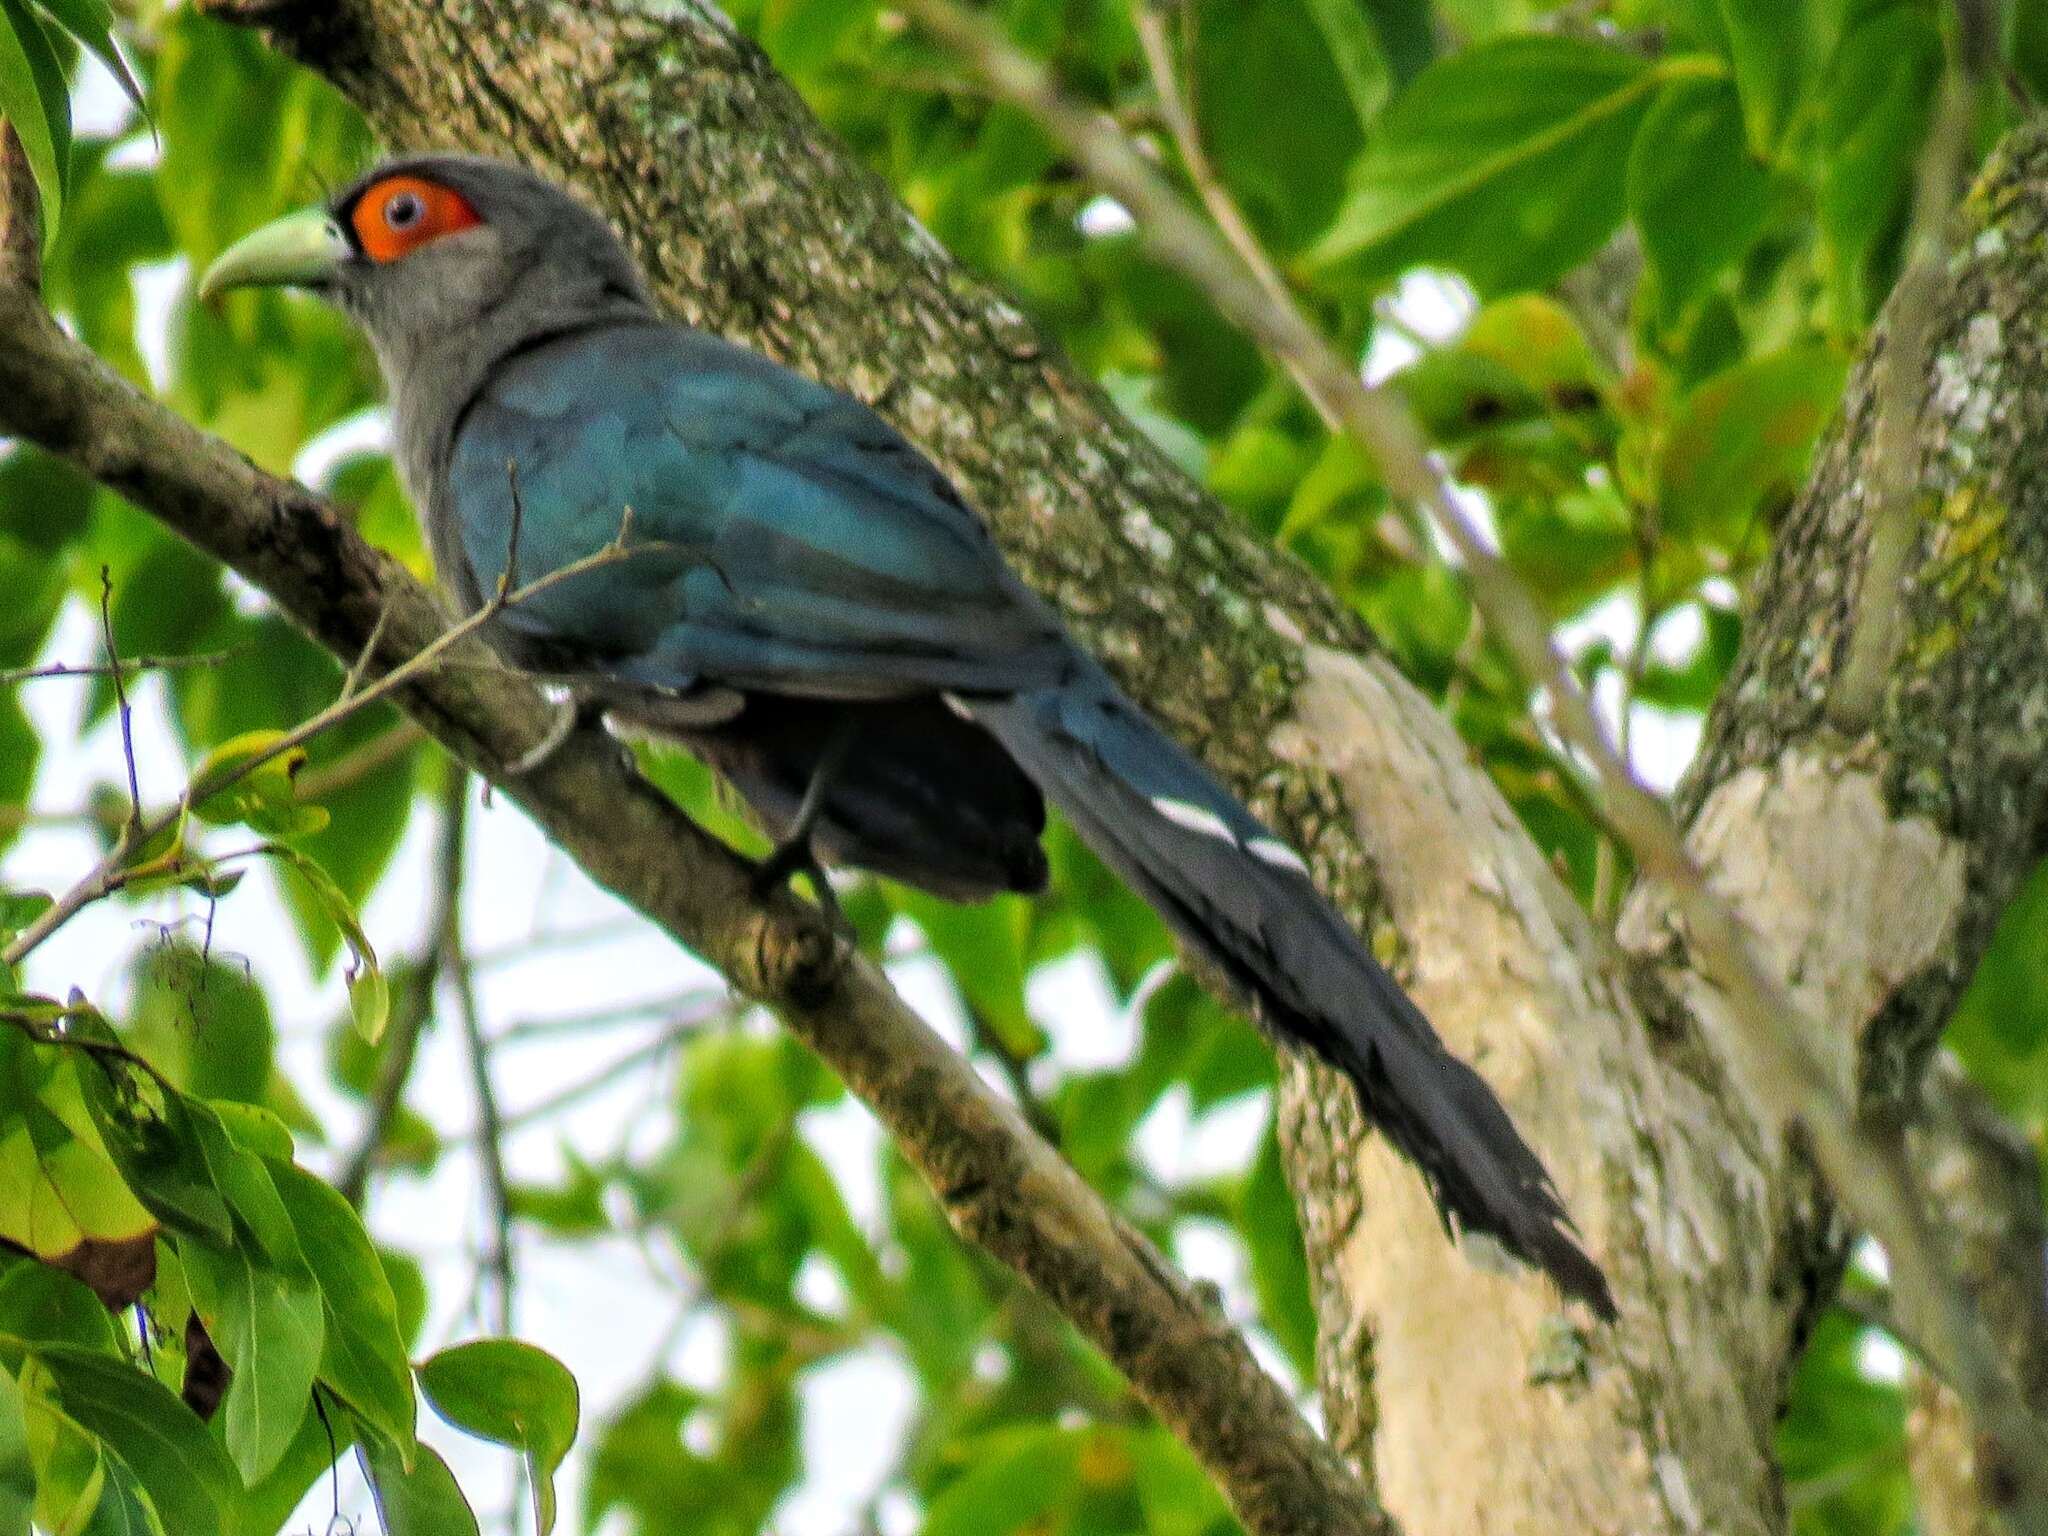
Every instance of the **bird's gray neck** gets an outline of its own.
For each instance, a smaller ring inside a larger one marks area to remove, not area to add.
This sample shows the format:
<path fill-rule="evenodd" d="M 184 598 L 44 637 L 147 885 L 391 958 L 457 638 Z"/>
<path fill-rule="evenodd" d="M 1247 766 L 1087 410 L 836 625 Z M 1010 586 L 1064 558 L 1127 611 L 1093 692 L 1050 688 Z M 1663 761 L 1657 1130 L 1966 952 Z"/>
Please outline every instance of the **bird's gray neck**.
<path fill-rule="evenodd" d="M 405 334 L 376 336 L 374 343 L 389 392 L 393 418 L 394 454 L 402 481 L 417 510 L 440 571 L 467 607 L 473 605 L 453 524 L 453 509 L 445 504 L 446 471 L 456 434 L 470 407 L 508 359 L 527 348 L 558 336 L 611 325 L 655 322 L 659 316 L 636 294 L 581 295 L 569 302 L 509 302 L 491 307 L 473 323 L 424 338 Z"/>

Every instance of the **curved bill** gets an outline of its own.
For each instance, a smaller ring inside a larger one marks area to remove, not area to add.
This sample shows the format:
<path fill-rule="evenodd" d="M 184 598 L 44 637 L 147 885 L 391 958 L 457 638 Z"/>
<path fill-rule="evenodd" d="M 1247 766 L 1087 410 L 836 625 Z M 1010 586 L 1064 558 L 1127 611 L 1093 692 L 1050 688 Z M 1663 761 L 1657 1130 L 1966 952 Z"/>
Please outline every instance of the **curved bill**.
<path fill-rule="evenodd" d="M 212 263 L 200 280 L 197 296 L 204 302 L 229 289 L 253 286 L 320 286 L 332 280 L 341 264 L 351 258 L 353 249 L 326 210 L 315 208 L 294 213 L 262 226 L 233 244 Z"/>

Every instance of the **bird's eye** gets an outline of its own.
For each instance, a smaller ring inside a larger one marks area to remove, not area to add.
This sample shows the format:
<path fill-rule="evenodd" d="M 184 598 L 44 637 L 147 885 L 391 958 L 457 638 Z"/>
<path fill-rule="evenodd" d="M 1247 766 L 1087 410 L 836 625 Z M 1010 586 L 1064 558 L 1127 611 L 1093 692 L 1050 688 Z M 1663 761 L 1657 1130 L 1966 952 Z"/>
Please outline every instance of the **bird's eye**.
<path fill-rule="evenodd" d="M 370 260 L 380 263 L 392 262 L 433 241 L 479 225 L 484 221 L 458 191 L 425 177 L 404 173 L 383 177 L 366 188 L 354 202 L 348 215 L 357 249 Z"/>
<path fill-rule="evenodd" d="M 394 193 L 384 204 L 383 215 L 386 224 L 392 231 L 401 232 L 410 230 L 420 223 L 426 212 L 425 203 L 418 193 L 410 189 L 403 189 Z"/>

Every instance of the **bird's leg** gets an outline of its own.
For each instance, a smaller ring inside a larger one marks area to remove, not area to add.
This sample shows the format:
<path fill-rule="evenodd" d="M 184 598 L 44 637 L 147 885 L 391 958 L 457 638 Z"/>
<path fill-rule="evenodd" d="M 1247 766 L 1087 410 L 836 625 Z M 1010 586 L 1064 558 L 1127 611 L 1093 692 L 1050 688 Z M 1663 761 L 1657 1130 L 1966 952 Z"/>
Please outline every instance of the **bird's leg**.
<path fill-rule="evenodd" d="M 554 701 L 555 715 L 545 736 L 533 747 L 504 766 L 507 777 L 522 777 L 535 771 L 554 756 L 580 728 L 599 724 L 603 714 L 603 705 L 598 701 L 565 690 Z"/>
<path fill-rule="evenodd" d="M 765 895 L 800 870 L 809 876 L 819 908 L 836 929 L 845 926 L 835 895 L 813 848 L 813 835 L 832 783 L 852 747 L 859 728 L 849 714 L 836 723 L 816 764 L 795 815 L 785 833 L 755 871 L 754 886 L 757 894 Z"/>

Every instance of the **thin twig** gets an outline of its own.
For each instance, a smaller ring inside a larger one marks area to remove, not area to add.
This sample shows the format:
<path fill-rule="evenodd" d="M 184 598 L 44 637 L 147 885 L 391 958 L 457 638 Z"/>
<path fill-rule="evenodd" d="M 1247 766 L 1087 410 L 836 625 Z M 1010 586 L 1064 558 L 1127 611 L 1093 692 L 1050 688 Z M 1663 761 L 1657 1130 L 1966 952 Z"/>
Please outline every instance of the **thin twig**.
<path fill-rule="evenodd" d="M 1214 222 L 1271 303 L 1289 305 L 1294 302 L 1285 280 L 1208 155 L 1200 133 L 1195 106 L 1176 69 L 1164 11 L 1147 0 L 1140 0 L 1130 9 L 1160 108 L 1160 115 L 1178 151 L 1189 180 Z M 1396 558 L 1409 562 L 1426 556 L 1430 545 L 1421 522 L 1407 523 L 1399 515 L 1382 518 L 1374 530 Z M 1314 389 L 1294 356 L 1279 353 L 1279 360 L 1329 431 L 1338 432 L 1342 425 L 1322 393 Z M 1181 12 L 1191 30 L 1196 12 L 1190 5 Z"/>
<path fill-rule="evenodd" d="M 501 1128 L 506 1131 L 520 1129 L 547 1119 L 629 1077 L 679 1047 L 692 1034 L 710 1024 L 730 1019 L 745 1005 L 730 1001 L 726 1007 L 671 1022 L 653 1037 L 581 1079 L 568 1084 L 541 1099 L 504 1115 Z M 455 1139 L 465 1141 L 482 1132 L 480 1127 Z"/>
<path fill-rule="evenodd" d="M 142 824 L 143 815 L 133 737 L 132 711 L 112 624 L 111 609 L 113 586 L 109 567 L 103 564 L 100 569 L 100 620 L 107 659 L 106 666 L 115 695 L 129 797 L 129 811 L 123 830 L 130 834 Z"/>
<path fill-rule="evenodd" d="M 177 826 L 197 804 L 232 787 L 260 767 L 292 751 L 410 683 L 435 666 L 445 652 L 477 632 L 504 611 L 557 584 L 594 569 L 665 548 L 659 542 L 626 543 L 630 522 L 625 520 L 617 538 L 592 554 L 555 570 L 512 592 L 500 590 L 468 617 L 451 626 L 409 658 L 365 686 L 344 693 L 336 702 L 254 753 L 190 784 L 175 806 L 118 839 L 106 857 L 0 952 L 0 961 L 15 966 L 86 905 L 107 896 L 135 878 L 171 867 L 171 855 L 128 869 L 128 855 Z M 377 632 L 374 628 L 358 666 L 366 662 L 375 648 Z"/>
<path fill-rule="evenodd" d="M 502 1148 L 504 1125 L 490 1071 L 490 1043 L 484 1035 L 473 976 L 463 942 L 459 900 L 450 904 L 448 922 L 440 937 L 442 967 L 455 995 L 478 1114 L 477 1156 L 482 1170 L 491 1223 L 491 1239 L 485 1260 L 495 1282 L 495 1330 L 504 1337 L 512 1334 L 515 1278 L 511 1241 L 511 1204 Z M 458 889 L 467 813 L 468 772 L 452 769 L 443 801 L 443 813 Z"/>
<path fill-rule="evenodd" d="M 1717 1041 L 1750 1098 L 1782 1128 L 1800 1122 L 1834 1191 L 1888 1252 L 1896 1288 L 1929 1302 L 1930 1338 L 1979 1427 L 2023 1473 L 2024 1493 L 2011 1510 L 2017 1529 L 2048 1533 L 2048 1441 L 1993 1352 L 1982 1318 L 1943 1254 L 1899 1144 L 1864 1125 L 1813 1045 L 1820 1030 L 1757 957 L 1738 916 L 1708 884 L 1667 807 L 1629 771 L 1558 649 L 1539 605 L 1452 494 L 1412 414 L 1397 396 L 1366 386 L 1292 302 L 1274 299 L 1115 129 L 1065 97 L 1040 63 L 1016 49 L 995 27 L 947 0 L 909 0 L 908 10 L 1072 155 L 1097 185 L 1129 209 L 1153 253 L 1203 290 L 1224 314 L 1277 354 L 1294 360 L 1296 376 L 1315 392 L 1378 463 L 1391 492 L 1424 509 L 1461 554 L 1475 602 L 1527 681 L 1545 696 L 1555 731 L 1595 770 L 1605 821 L 1634 854 L 1639 868 L 1670 891 L 1687 925 L 1693 959 L 1728 1005 Z"/>
<path fill-rule="evenodd" d="M 1215 223 L 1271 303 L 1293 303 L 1286 284 L 1206 153 L 1192 103 L 1183 88 L 1172 55 L 1165 12 L 1145 0 L 1131 6 L 1131 15 L 1160 105 L 1161 115 L 1173 139 L 1191 184 Z M 1279 360 L 1287 367 L 1329 431 L 1339 431 L 1341 422 L 1326 400 L 1297 372 L 1297 359 L 1285 355 Z"/>
<path fill-rule="evenodd" d="M 40 666 L 0 670 L 0 689 L 38 681 L 74 679 L 115 678 L 125 674 L 205 668 L 221 665 L 241 652 L 242 646 L 217 651 L 187 655 L 146 655 L 115 658 L 105 663 L 54 663 Z"/>
<path fill-rule="evenodd" d="M 489 1042 L 493 1050 L 532 1041 L 662 1020 L 673 1023 L 698 1021 L 729 1008 L 731 1000 L 725 988 L 690 989 L 658 998 L 640 999 L 576 1012 L 568 1015 L 520 1020 L 491 1035 Z M 481 959 L 471 956 L 472 972 L 483 968 Z"/>
<path fill-rule="evenodd" d="M 1937 1358 L 1922 1339 L 1902 1320 L 1889 1290 L 1865 1291 L 1846 1289 L 1834 1299 L 1838 1307 L 1861 1323 L 1888 1335 L 1904 1350 L 1938 1376 L 1939 1372 Z"/>
<path fill-rule="evenodd" d="M 380 609 L 377 618 L 355 660 L 346 671 L 338 696 L 342 700 L 347 700 L 354 696 L 373 661 L 390 617 L 390 605 L 387 601 Z"/>
<path fill-rule="evenodd" d="M 352 787 L 405 755 L 428 738 L 425 732 L 413 721 L 401 718 L 389 728 L 327 763 L 309 767 L 298 776 L 295 788 L 300 800 L 316 803 Z"/>
<path fill-rule="evenodd" d="M 1875 388 L 1876 420 L 1872 444 L 1873 511 L 1867 555 L 1848 632 L 1847 652 L 1828 695 L 1829 718 L 1844 733 L 1859 735 L 1874 721 L 1904 633 L 1902 586 L 1921 526 L 1919 506 L 1922 397 L 1934 335 L 1936 298 L 1946 262 L 1947 228 L 1972 146 L 1980 90 L 1965 48 L 1942 81 L 1934 122 L 1919 159 L 1905 265 L 1889 304 L 1883 352 Z"/>
<path fill-rule="evenodd" d="M 424 1026 L 433 1013 L 433 1000 L 451 934 L 458 920 L 462 881 L 465 817 L 449 815 L 444 807 L 434 865 L 433 903 L 418 953 L 387 1029 L 365 1123 L 334 1184 L 354 1204 L 361 1205 L 367 1192 L 370 1175 L 387 1138 L 411 1076 Z M 451 763 L 449 778 L 466 783 L 467 775 Z"/>

